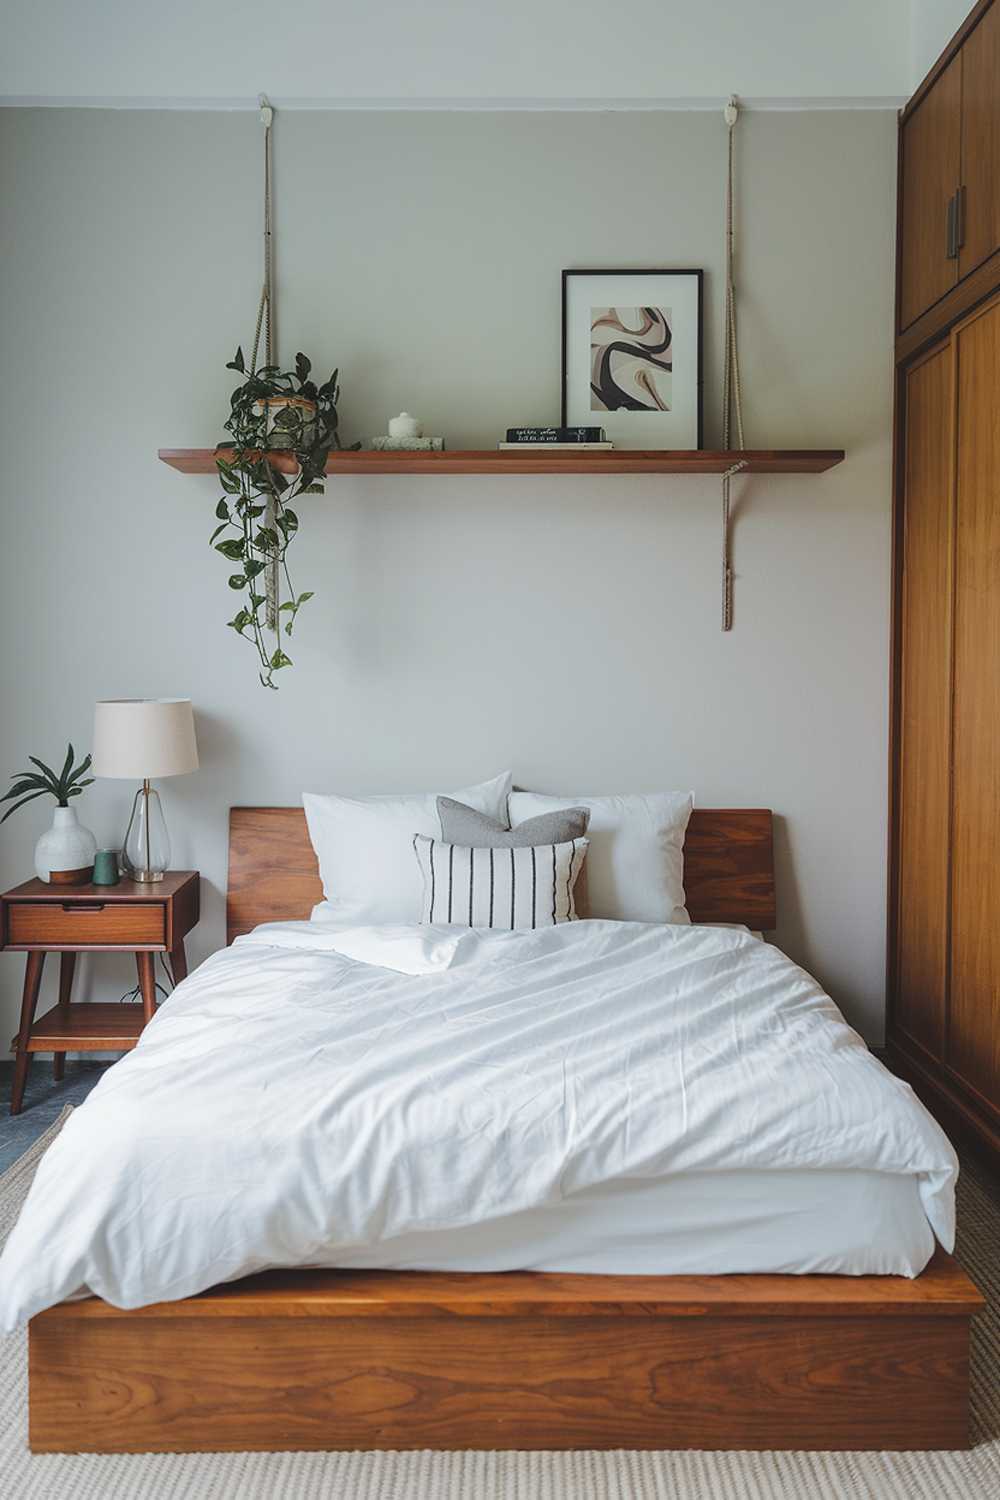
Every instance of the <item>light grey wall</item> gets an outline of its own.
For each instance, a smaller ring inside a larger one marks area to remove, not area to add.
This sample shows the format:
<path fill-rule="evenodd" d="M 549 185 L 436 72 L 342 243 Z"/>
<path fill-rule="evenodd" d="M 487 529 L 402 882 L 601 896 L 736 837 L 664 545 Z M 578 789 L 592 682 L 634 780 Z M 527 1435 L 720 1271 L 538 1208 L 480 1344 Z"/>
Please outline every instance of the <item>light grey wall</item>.
<path fill-rule="evenodd" d="M 258 124 L 247 115 L 28 110 L 0 114 L 3 274 L 0 283 L 3 616 L 2 768 L 89 742 L 93 701 L 102 696 L 191 694 L 198 710 L 203 770 L 162 786 L 177 862 L 204 871 L 204 917 L 190 948 L 197 959 L 221 943 L 228 805 L 295 802 L 303 787 L 377 790 L 458 785 L 511 765 L 522 784 L 562 792 L 694 787 L 703 805 L 771 805 L 780 815 L 780 942 L 821 978 L 861 1030 L 877 1040 L 882 1028 L 894 121 L 888 113 L 749 114 L 740 127 L 742 338 L 749 442 L 762 446 L 846 446 L 849 460 L 827 476 L 756 478 L 741 485 L 735 532 L 735 631 L 719 632 L 719 483 L 685 478 L 338 479 L 303 511 L 296 586 L 314 589 L 278 694 L 258 687 L 250 651 L 228 631 L 227 565 L 206 546 L 217 493 L 211 477 L 185 477 L 156 462 L 157 447 L 209 445 L 218 437 L 231 383 L 223 362 L 251 336 L 258 289 Z M 405 405 L 455 447 L 491 445 L 510 423 L 559 419 L 559 271 L 566 266 L 705 266 L 708 446 L 718 439 L 724 128 L 714 114 L 327 114 L 283 116 L 276 141 L 282 355 L 304 347 L 322 367 L 341 364 L 345 433 L 366 436 Z M 0 878 L 22 880 L 47 813 L 37 803 L 0 831 Z M 77 806 L 104 843 L 119 836 L 132 788 L 99 782 Z M 124 959 L 90 968 L 84 988 L 114 997 L 131 981 Z M 4 1025 L 14 1027 L 21 958 L 0 957 Z"/>
<path fill-rule="evenodd" d="M 113 0 L 83 6 L 79 0 L 31 0 L 30 4 L 6 5 L 0 62 L 0 96 L 22 103 L 38 100 L 186 102 L 192 108 L 216 100 L 251 102 L 262 87 L 279 104 L 473 100 L 653 100 L 727 97 L 734 89 L 749 98 L 870 99 L 907 94 L 911 0 L 838 0 L 835 5 L 799 0 L 638 0 L 615 6 L 600 0 L 506 0 L 503 5 L 457 3 L 453 0 L 297 0 L 294 6 L 278 7 L 255 0 L 172 0 L 168 6 Z M 920 0 L 933 8 L 944 0 Z"/>
<path fill-rule="evenodd" d="M 973 0 L 911 0 L 911 14 L 910 21 L 912 90 L 919 84 L 971 10 Z"/>

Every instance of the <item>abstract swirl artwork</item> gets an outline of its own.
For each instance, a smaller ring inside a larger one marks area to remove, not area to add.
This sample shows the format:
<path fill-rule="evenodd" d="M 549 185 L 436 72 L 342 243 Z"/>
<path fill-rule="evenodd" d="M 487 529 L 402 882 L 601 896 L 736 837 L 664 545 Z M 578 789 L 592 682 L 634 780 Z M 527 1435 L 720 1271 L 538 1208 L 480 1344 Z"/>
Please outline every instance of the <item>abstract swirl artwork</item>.
<path fill-rule="evenodd" d="M 603 428 L 603 439 L 614 446 L 634 449 L 698 449 L 702 441 L 702 350 L 703 272 L 697 269 L 633 269 L 565 269 L 562 274 L 562 425 Z"/>
<path fill-rule="evenodd" d="M 655 307 L 599 307 L 591 309 L 591 411 L 669 411 L 671 407 L 672 383 L 672 342 L 670 309 Z"/>

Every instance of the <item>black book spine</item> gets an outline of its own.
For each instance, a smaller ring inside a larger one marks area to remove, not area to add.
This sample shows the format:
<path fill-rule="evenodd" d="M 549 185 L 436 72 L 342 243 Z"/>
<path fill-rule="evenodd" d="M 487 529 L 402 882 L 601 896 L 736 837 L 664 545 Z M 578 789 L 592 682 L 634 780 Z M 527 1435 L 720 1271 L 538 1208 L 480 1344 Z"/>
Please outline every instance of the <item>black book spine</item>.
<path fill-rule="evenodd" d="M 579 442 L 583 443 L 600 442 L 605 440 L 604 428 L 597 426 L 567 426 L 565 427 L 512 427 L 507 429 L 506 438 L 507 443 L 529 442 L 534 443 L 548 442 L 559 443 Z"/>

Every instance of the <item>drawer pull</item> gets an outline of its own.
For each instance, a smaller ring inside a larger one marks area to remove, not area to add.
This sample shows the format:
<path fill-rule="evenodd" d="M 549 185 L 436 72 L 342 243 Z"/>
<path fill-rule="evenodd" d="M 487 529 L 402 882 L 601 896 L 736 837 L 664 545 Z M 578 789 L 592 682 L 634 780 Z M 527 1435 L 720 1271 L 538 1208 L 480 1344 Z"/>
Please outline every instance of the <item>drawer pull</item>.
<path fill-rule="evenodd" d="M 68 903 L 64 902 L 61 909 L 66 912 L 77 912 L 81 914 L 102 912 L 105 908 L 105 903 L 91 903 L 87 904 L 77 903 Z"/>

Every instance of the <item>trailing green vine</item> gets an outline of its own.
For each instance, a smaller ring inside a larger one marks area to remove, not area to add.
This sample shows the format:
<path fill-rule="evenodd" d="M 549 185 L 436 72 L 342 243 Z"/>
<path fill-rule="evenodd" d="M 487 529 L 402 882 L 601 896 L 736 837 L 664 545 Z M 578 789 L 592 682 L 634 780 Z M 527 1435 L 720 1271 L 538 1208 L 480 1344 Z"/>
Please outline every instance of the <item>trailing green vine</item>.
<path fill-rule="evenodd" d="M 232 436 L 216 448 L 216 464 L 224 493 L 215 510 L 219 523 L 209 541 L 238 570 L 229 576 L 229 587 L 243 596 L 241 606 L 228 624 L 257 651 L 261 684 L 275 689 L 274 673 L 293 664 L 281 644 L 282 625 L 286 639 L 291 637 L 298 612 L 314 591 L 295 593 L 286 556 L 301 523 L 293 504 L 300 496 L 323 493 L 326 462 L 331 448 L 341 448 L 338 432 L 338 371 L 320 386 L 311 379 L 311 361 L 298 352 L 293 372 L 282 372 L 277 365 L 247 371 L 241 347 L 227 367 L 244 377 L 231 395 L 231 412 L 224 429 Z M 273 566 L 284 600 L 277 605 L 273 622 L 273 643 L 269 640 L 267 572 Z"/>

